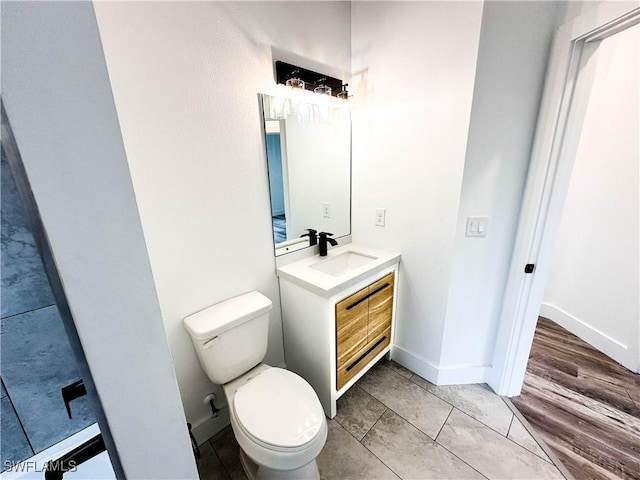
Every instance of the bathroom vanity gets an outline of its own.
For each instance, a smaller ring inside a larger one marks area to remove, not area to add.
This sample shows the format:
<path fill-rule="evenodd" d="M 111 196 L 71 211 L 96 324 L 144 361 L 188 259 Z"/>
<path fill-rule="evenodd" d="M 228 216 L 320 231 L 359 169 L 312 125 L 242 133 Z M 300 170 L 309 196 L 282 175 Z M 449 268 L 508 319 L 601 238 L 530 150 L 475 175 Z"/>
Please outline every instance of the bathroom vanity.
<path fill-rule="evenodd" d="M 280 283 L 285 353 L 287 368 L 302 376 L 313 386 L 328 418 L 336 416 L 336 401 L 344 393 L 381 358 L 390 351 L 393 340 L 399 254 L 355 244 L 348 244 L 329 250 L 327 257 L 310 256 L 277 268 Z"/>

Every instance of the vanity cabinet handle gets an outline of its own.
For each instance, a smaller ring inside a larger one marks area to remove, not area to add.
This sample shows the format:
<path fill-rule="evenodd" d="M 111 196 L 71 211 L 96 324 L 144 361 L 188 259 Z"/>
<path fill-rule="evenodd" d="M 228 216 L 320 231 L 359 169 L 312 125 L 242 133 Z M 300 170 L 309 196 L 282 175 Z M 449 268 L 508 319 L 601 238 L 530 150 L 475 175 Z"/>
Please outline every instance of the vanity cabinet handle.
<path fill-rule="evenodd" d="M 369 354 L 378 346 L 387 339 L 386 335 L 382 337 L 368 349 L 350 365 L 346 368 L 347 372 L 354 368 L 357 364 L 361 361 Z"/>
<path fill-rule="evenodd" d="M 349 310 L 353 308 L 369 298 L 373 296 L 386 288 L 391 285 L 389 283 L 385 283 L 385 284 L 358 300 L 352 304 L 346 307 L 346 310 Z"/>

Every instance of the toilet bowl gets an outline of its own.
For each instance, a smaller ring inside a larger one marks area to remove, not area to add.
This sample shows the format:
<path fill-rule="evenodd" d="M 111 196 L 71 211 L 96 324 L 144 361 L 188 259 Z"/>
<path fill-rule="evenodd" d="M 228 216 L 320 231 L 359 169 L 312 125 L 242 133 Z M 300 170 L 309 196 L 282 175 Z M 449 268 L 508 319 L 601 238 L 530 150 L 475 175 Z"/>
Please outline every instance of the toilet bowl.
<path fill-rule="evenodd" d="M 315 459 L 324 446 L 327 435 L 327 425 L 323 410 L 315 393 L 309 384 L 297 375 L 286 370 L 261 364 L 239 378 L 223 386 L 228 403 L 232 427 L 237 440 L 246 457 L 242 459 L 244 470 L 256 470 L 260 466 L 261 478 L 319 478 Z"/>
<path fill-rule="evenodd" d="M 249 479 L 319 479 L 316 458 L 324 446 L 327 435 L 327 425 L 323 409 L 315 392 L 307 382 L 293 372 L 261 363 L 266 351 L 268 328 L 268 312 L 271 308 L 271 301 L 258 292 L 252 292 L 209 307 L 184 319 L 184 325 L 191 337 L 202 367 L 213 382 L 222 385 L 228 405 L 232 429 L 241 449 L 241 463 Z"/>

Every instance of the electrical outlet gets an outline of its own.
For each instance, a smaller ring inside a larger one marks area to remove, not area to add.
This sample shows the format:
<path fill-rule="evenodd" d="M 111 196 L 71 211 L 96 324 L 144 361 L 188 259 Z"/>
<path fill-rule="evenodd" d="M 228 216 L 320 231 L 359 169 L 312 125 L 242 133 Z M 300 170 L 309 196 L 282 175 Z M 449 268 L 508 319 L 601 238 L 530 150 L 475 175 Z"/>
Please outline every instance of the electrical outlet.
<path fill-rule="evenodd" d="M 323 217 L 326 218 L 330 218 L 331 216 L 331 204 L 327 202 L 323 202 L 325 203 L 322 203 L 323 213 Z"/>
<path fill-rule="evenodd" d="M 386 213 L 384 208 L 377 208 L 376 211 L 375 221 L 375 225 L 378 226 L 385 227 Z"/>

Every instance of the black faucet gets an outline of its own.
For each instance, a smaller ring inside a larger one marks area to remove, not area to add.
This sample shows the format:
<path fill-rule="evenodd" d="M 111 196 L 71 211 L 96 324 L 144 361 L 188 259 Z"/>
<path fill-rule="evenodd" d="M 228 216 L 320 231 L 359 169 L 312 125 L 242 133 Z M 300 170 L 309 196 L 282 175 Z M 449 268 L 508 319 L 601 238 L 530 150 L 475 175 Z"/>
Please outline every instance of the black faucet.
<path fill-rule="evenodd" d="M 309 246 L 313 246 L 317 244 L 317 231 L 313 229 L 309 228 L 308 228 L 306 233 L 301 235 L 300 237 L 303 237 L 308 236 L 309 238 Z"/>
<path fill-rule="evenodd" d="M 333 235 L 332 233 L 324 232 L 319 232 L 319 256 L 327 256 L 327 243 L 329 243 L 333 246 L 337 246 L 338 244 L 336 240 L 328 237 Z"/>

